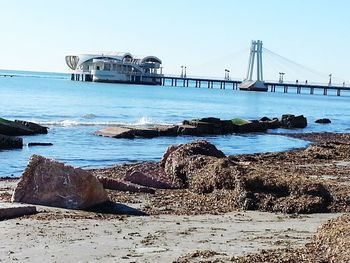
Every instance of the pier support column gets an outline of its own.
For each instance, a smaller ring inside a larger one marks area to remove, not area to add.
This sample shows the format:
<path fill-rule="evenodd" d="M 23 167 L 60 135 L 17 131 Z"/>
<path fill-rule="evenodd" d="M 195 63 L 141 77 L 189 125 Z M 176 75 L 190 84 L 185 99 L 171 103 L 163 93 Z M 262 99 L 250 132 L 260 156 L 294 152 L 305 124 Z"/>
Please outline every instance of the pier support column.
<path fill-rule="evenodd" d="M 175 86 L 177 86 L 177 79 L 175 79 Z"/>
<path fill-rule="evenodd" d="M 198 80 L 196 80 L 195 85 L 196 89 L 198 86 Z"/>
<path fill-rule="evenodd" d="M 189 87 L 189 80 L 187 78 L 186 82 L 186 86 Z"/>
<path fill-rule="evenodd" d="M 337 89 L 337 96 L 340 96 L 341 90 L 339 89 Z"/>
<path fill-rule="evenodd" d="M 185 79 L 183 79 L 183 87 L 185 87 Z"/>
<path fill-rule="evenodd" d="M 314 93 L 314 88 L 312 86 L 310 89 L 310 94 L 313 95 Z"/>
<path fill-rule="evenodd" d="M 323 95 L 327 95 L 328 91 L 328 89 L 326 88 L 324 88 Z"/>

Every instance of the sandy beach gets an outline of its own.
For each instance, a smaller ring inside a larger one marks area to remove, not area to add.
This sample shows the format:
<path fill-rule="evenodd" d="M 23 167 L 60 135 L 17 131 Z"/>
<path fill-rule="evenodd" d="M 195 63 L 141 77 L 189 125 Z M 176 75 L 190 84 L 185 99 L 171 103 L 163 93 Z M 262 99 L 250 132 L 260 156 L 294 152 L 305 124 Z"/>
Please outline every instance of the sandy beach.
<path fill-rule="evenodd" d="M 324 183 L 333 199 L 328 205 L 327 213 L 296 214 L 256 211 L 246 211 L 232 205 L 230 191 L 220 190 L 205 194 L 197 194 L 185 189 L 157 189 L 154 194 L 123 192 L 108 190 L 109 197 L 119 208 L 113 213 L 106 212 L 102 213 L 37 206 L 39 213 L 18 218 L 0 221 L 0 231 L 2 238 L 0 242 L 0 262 L 141 262 L 231 262 L 234 257 L 278 249 L 299 249 L 312 240 L 317 230 L 330 219 L 334 219 L 349 211 L 349 167 L 348 135 L 324 134 L 292 135 L 311 140 L 314 144 L 305 149 L 299 149 L 287 152 L 231 156 L 230 158 L 237 160 L 243 165 L 249 165 L 251 174 L 278 176 L 297 176 Z M 0 179 L 0 202 L 8 204 L 18 179 Z M 110 168 L 91 170 L 96 175 L 102 175 L 117 178 L 125 169 L 129 169 L 129 165 L 120 165 Z M 129 211 L 142 211 L 146 216 L 132 216 Z M 301 205 L 302 200 L 295 199 L 296 205 Z"/>
<path fill-rule="evenodd" d="M 331 218 L 337 217 L 339 214 L 318 214 L 303 216 L 294 216 L 257 212 L 237 212 L 220 215 L 178 216 L 170 215 L 164 215 L 143 217 L 121 216 L 105 219 L 87 219 L 89 213 L 68 211 L 61 209 L 43 208 L 39 210 L 53 213 L 57 219 L 52 220 L 38 217 L 15 219 L 0 222 L 0 232 L 2 237 L 0 243 L 0 258 L 1 262 L 129 262 L 172 262 L 184 254 L 198 250 L 208 250 L 222 253 L 227 259 L 250 252 L 257 252 L 262 249 L 275 248 L 289 248 L 304 245 L 311 237 L 319 226 Z"/>

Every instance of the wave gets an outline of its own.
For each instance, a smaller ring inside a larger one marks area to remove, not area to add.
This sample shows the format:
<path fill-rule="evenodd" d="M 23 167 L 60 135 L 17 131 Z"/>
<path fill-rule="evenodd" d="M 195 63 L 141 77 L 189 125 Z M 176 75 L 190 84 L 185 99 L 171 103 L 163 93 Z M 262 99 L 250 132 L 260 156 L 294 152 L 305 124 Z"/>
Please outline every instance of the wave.
<path fill-rule="evenodd" d="M 152 118 L 146 117 L 142 117 L 134 122 L 109 121 L 98 121 L 76 120 L 70 120 L 72 119 L 53 121 L 38 121 L 39 124 L 45 126 L 60 126 L 64 127 L 77 126 L 136 126 L 134 127 L 141 126 L 162 125 L 167 125 L 168 123 L 154 121 Z"/>

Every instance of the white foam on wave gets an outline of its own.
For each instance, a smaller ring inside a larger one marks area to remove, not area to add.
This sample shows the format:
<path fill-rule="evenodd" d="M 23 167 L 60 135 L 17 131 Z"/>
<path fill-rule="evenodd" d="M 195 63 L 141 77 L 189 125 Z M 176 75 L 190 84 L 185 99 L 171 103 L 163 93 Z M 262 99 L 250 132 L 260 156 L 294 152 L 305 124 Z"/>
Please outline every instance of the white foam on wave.
<path fill-rule="evenodd" d="M 167 123 L 162 122 L 158 122 L 148 117 L 141 117 L 141 118 L 134 122 L 129 122 L 107 121 L 99 121 L 73 120 L 71 119 L 54 121 L 40 122 L 41 121 L 37 122 L 41 125 L 48 126 L 60 126 L 64 127 L 79 126 L 135 126 L 135 127 L 139 126 L 160 125 L 166 125 Z"/>

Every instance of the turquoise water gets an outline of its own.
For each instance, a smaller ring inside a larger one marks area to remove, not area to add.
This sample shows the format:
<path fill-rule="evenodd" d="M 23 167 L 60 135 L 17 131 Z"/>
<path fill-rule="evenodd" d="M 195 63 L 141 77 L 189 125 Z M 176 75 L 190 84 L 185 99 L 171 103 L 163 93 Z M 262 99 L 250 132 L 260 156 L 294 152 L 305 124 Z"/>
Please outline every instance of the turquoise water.
<path fill-rule="evenodd" d="M 21 150 L 0 151 L 0 176 L 20 176 L 31 154 L 41 154 L 77 166 L 87 168 L 108 166 L 116 163 L 146 160 L 159 160 L 168 145 L 186 142 L 197 138 L 191 137 L 140 139 L 129 140 L 104 138 L 93 135 L 93 132 L 109 125 L 139 125 L 180 123 L 183 119 L 188 119 L 211 116 L 230 119 L 236 117 L 255 119 L 265 116 L 278 117 L 285 113 L 303 114 L 309 119 L 309 126 L 303 130 L 294 130 L 288 132 L 313 132 L 320 131 L 349 132 L 350 95 L 341 96 L 303 95 L 276 93 L 265 93 L 243 92 L 230 89 L 223 90 L 217 89 L 172 87 L 72 82 L 66 74 L 0 71 L 0 116 L 9 119 L 22 119 L 42 123 L 50 128 L 48 135 L 29 136 L 24 138 L 25 143 L 32 142 L 51 142 L 55 145 L 48 147 L 25 147 Z M 251 134 L 247 135 L 214 136 L 206 138 L 227 154 L 231 154 L 278 151 L 305 146 L 308 142 L 274 135 Z M 314 119 L 328 116 L 332 121 L 331 125 L 313 124 Z M 286 132 L 286 130 L 276 130 L 272 133 Z M 2 75 L 5 74 L 16 74 L 12 77 Z"/>

